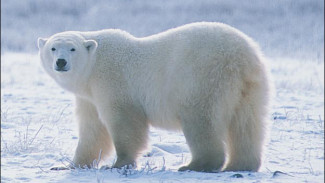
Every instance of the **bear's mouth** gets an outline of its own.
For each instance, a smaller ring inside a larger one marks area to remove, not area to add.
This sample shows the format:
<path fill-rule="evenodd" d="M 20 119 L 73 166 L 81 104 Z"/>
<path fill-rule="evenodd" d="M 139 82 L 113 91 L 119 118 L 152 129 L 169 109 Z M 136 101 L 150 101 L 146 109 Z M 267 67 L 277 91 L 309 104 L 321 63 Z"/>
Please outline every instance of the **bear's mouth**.
<path fill-rule="evenodd" d="M 67 72 L 69 70 L 65 68 L 55 68 L 56 71 L 61 72 Z"/>

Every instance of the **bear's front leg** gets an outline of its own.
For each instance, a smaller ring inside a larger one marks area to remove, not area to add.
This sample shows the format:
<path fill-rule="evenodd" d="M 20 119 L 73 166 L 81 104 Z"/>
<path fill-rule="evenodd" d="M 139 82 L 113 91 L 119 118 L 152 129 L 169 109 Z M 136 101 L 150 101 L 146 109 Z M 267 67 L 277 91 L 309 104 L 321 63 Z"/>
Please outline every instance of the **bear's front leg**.
<path fill-rule="evenodd" d="M 141 150 L 145 149 L 147 144 L 148 134 L 148 123 L 145 115 L 142 109 L 135 107 L 132 105 L 114 105 L 114 109 L 103 108 L 100 113 L 101 119 L 106 122 L 114 144 L 116 151 L 117 159 L 112 168 L 120 168 L 124 166 L 128 166 L 128 168 L 132 168 L 136 167 L 136 159 Z"/>
<path fill-rule="evenodd" d="M 93 164 L 94 160 L 98 161 L 100 153 L 101 155 L 101 159 L 108 155 L 112 148 L 112 141 L 107 129 L 104 125 L 100 120 L 96 109 L 94 105 L 89 102 L 79 98 L 76 98 L 76 114 L 77 120 L 79 127 L 79 140 L 78 144 L 73 160 L 73 164 L 69 166 L 80 168 L 78 167 L 82 168 L 86 166 L 90 168 Z"/>

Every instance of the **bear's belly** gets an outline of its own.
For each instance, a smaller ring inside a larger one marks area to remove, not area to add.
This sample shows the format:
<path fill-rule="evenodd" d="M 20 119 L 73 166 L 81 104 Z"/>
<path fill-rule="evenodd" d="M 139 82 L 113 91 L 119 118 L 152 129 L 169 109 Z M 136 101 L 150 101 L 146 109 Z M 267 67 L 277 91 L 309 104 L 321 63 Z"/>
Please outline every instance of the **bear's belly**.
<path fill-rule="evenodd" d="M 175 102 L 169 102 L 165 100 L 161 102 L 155 100 L 151 102 L 146 104 L 145 109 L 146 114 L 149 122 L 152 126 L 165 129 L 171 130 L 175 129 L 176 130 L 180 128 L 180 122 L 178 118 L 178 108 Z"/>
<path fill-rule="evenodd" d="M 180 101 L 174 97 L 160 96 L 154 95 L 156 96 L 147 96 L 143 106 L 149 122 L 152 126 L 165 129 L 172 130 L 177 130 L 181 128 L 179 117 Z"/>

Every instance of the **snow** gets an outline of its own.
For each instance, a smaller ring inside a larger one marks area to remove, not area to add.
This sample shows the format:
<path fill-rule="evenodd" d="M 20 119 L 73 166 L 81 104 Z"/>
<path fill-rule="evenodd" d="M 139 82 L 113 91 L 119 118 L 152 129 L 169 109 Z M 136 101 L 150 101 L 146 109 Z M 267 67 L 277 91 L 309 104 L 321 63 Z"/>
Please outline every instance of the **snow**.
<path fill-rule="evenodd" d="M 1 1 L 1 176 L 1 182 L 200 182 L 323 182 L 324 178 L 324 27 L 324 2 L 320 0 L 277 0 L 273 1 L 261 0 L 244 1 L 226 0 L 181 1 L 163 0 L 152 1 L 146 0 L 139 1 L 121 0 L 99 1 L 83 0 L 78 1 L 62 0 L 28 0 L 24 1 L 12 0 L 10 1 Z M 180 166 L 189 162 L 191 157 L 183 134 L 151 128 L 149 149 L 139 157 L 138 168 L 134 170 L 99 169 L 103 165 L 112 165 L 116 158 L 114 154 L 100 165 L 88 170 L 51 171 L 50 167 L 67 164 L 71 161 L 78 141 L 77 126 L 73 121 L 73 95 L 60 88 L 42 69 L 39 62 L 36 43 L 37 37 L 46 37 L 58 32 L 68 30 L 95 30 L 107 28 L 120 28 L 138 36 L 145 36 L 187 23 L 198 21 L 220 21 L 231 25 L 241 30 L 256 40 L 261 46 L 268 60 L 276 89 L 269 118 L 271 124 L 270 133 L 261 170 L 257 173 L 243 172 L 208 173 L 188 172 L 176 172 Z"/>

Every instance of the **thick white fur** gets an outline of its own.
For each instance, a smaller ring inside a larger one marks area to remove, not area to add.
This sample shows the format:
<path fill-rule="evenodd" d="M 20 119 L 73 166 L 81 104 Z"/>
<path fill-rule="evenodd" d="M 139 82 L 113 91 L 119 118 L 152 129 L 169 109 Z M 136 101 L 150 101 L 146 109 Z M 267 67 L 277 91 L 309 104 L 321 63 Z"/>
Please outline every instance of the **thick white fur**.
<path fill-rule="evenodd" d="M 192 160 L 190 164 L 179 169 L 182 170 L 207 171 L 237 171 L 241 170 L 256 171 L 260 168 L 267 123 L 266 118 L 269 95 L 269 81 L 264 59 L 257 45 L 250 38 L 239 31 L 227 25 L 220 23 L 209 23 L 204 22 L 185 25 L 168 31 L 144 38 L 137 38 L 120 30 L 106 30 L 91 32 L 64 32 L 56 34 L 48 39 L 38 39 L 41 61 L 48 74 L 54 78 L 59 85 L 75 94 L 80 139 L 73 162 L 77 165 L 86 165 L 90 166 L 101 150 L 103 155 L 107 155 L 114 146 L 118 157 L 113 167 L 120 167 L 131 164 L 135 164 L 137 156 L 146 146 L 149 125 L 166 129 L 183 131 L 192 154 Z M 56 61 L 59 57 L 67 60 L 67 72 L 55 71 L 54 66 Z M 56 47 L 56 51 L 51 51 L 52 47 Z M 76 51 L 71 51 L 72 46 Z"/>

